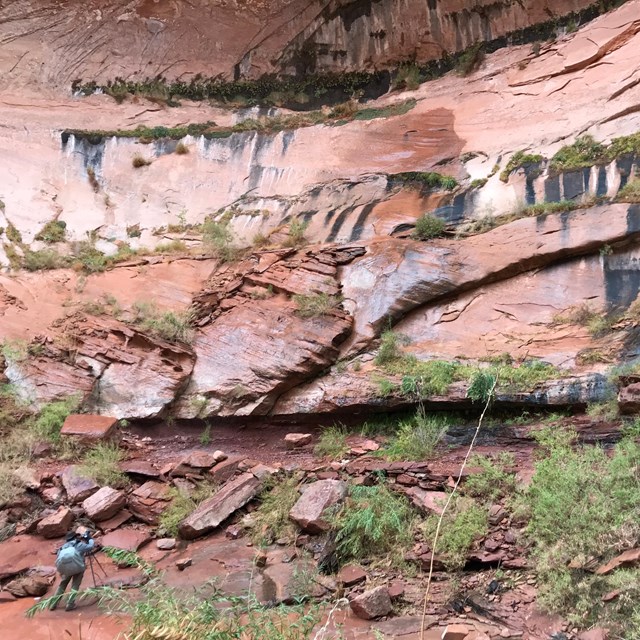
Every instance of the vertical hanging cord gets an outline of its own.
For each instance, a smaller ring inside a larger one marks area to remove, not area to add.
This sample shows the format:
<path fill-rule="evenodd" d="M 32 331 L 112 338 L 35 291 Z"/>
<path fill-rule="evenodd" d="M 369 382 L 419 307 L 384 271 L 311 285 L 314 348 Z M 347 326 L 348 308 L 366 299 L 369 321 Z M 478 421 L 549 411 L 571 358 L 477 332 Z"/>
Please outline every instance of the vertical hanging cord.
<path fill-rule="evenodd" d="M 459 475 L 452 492 L 450 493 L 439 518 L 431 550 L 431 556 L 428 576 L 423 605 L 421 625 L 420 640 L 424 640 L 427 605 L 429 600 L 430 588 L 432 580 L 434 563 L 435 553 L 444 516 L 460 484 L 464 470 L 471 454 L 482 425 L 483 420 L 486 413 L 493 398 L 498 379 L 496 375 L 488 395 L 486 403 L 479 420 L 473 437 L 461 467 Z"/>

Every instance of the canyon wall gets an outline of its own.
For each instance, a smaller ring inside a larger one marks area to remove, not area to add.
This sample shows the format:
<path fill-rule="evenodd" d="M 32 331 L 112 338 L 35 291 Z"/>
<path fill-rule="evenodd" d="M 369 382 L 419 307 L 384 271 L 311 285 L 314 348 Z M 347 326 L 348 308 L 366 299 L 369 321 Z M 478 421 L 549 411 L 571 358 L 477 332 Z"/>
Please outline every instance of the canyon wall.
<path fill-rule="evenodd" d="M 227 109 L 218 104 L 184 101 L 173 107 L 133 95 L 118 104 L 108 95 L 70 96 L 66 82 L 90 67 L 103 45 L 118 48 L 109 20 L 127 30 L 155 25 L 162 3 L 145 3 L 146 18 L 116 18 L 124 8 L 108 4 L 85 14 L 104 25 L 104 42 L 75 66 L 54 58 L 38 50 L 82 8 L 70 2 L 58 15 L 42 4 L 18 15 L 2 46 L 2 65 L 30 40 L 17 33 L 22 20 L 54 20 L 43 39 L 3 81 L 0 92 L 4 128 L 0 129 L 0 338 L 5 344 L 1 374 L 23 398 L 37 404 L 78 392 L 90 410 L 128 418 L 274 415 L 383 409 L 405 405 L 412 400 L 398 391 L 403 374 L 384 371 L 375 361 L 381 334 L 391 326 L 402 337 L 401 353 L 420 362 L 435 360 L 478 366 L 488 359 L 540 360 L 558 368 L 539 388 L 503 392 L 504 404 L 584 404 L 610 395 L 609 368 L 636 357 L 634 321 L 628 310 L 638 295 L 640 206 L 623 194 L 640 169 L 640 149 L 634 146 L 640 123 L 640 0 L 633 0 L 570 34 L 561 34 L 552 42 L 506 47 L 491 54 L 467 78 L 453 72 L 409 90 L 396 91 L 369 103 L 352 103 L 344 117 L 332 116 L 328 106 L 313 121 L 281 126 L 292 114 L 282 109 Z M 543 18 L 525 3 L 489 3 L 484 12 L 503 11 L 490 32 L 482 30 L 481 4 L 439 3 L 416 6 L 432 29 L 452 15 L 465 15 L 469 25 L 447 30 L 444 48 L 464 48 L 482 31 L 486 40 Z M 297 29 L 296 42 L 348 28 L 359 34 L 364 23 L 380 27 L 384 16 L 404 26 L 399 4 L 381 2 L 310 5 L 296 15 L 311 26 L 322 12 L 322 26 Z M 556 168 L 553 154 L 585 134 L 604 144 L 627 135 L 629 150 L 573 168 Z M 178 314 L 191 310 L 189 340 L 169 341 L 139 320 L 141 304 Z M 206 243 L 202 226 L 207 220 L 226 227 L 239 254 L 227 262 Z M 208 121 L 217 135 L 146 136 L 130 134 L 136 126 L 175 128 Z M 261 48 L 275 50 L 275 40 L 257 36 L 262 9 L 246 7 L 256 66 Z M 444 237 L 419 241 L 413 233 L 423 213 L 442 220 Z M 610 323 L 607 331 L 594 331 L 565 317 L 581 306 Z M 23 271 L 28 258 L 54 255 L 64 260 L 64 268 Z M 435 403 L 465 404 L 465 384 L 458 379 Z M 36 83 L 29 56 L 42 56 L 44 75 L 57 78 L 47 90 Z M 74 260 L 80 246 L 89 247 L 103 260 L 95 269 Z M 356 37 L 353 51 L 340 64 L 367 67 Z M 52 222 L 65 232 L 59 242 L 42 236 Z M 194 7 L 166 5 L 165 21 L 179 8 L 182 21 Z M 167 46 L 169 26 L 159 30 L 152 46 Z M 237 42 L 236 62 L 226 61 L 228 73 L 250 46 Z M 268 8 L 283 16 L 297 8 L 293 2 Z M 527 163 L 508 165 L 518 151 L 529 154 Z M 105 78 L 118 72 L 103 55 Z M 238 124 L 259 121 L 257 130 L 239 130 Z M 305 300 L 324 307 L 305 314 Z M 198 56 L 189 52 L 189 69 L 197 69 Z M 392 64 L 405 50 L 394 44 Z M 285 53 L 294 37 L 277 45 Z M 16 13 L 23 2 L 3 7 Z M 139 61 L 132 73 L 147 73 Z M 125 256 L 115 265 L 105 256 Z M 567 3 L 564 12 L 584 7 Z"/>

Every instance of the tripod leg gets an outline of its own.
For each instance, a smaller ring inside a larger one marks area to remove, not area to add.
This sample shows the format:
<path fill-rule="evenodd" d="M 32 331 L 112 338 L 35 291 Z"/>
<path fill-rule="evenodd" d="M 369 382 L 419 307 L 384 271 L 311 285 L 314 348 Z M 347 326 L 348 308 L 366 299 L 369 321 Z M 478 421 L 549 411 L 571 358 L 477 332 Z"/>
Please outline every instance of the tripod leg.
<path fill-rule="evenodd" d="M 105 578 L 107 578 L 107 573 L 103 566 L 100 562 L 96 556 L 91 556 L 95 561 L 97 564 L 97 565 L 103 573 Z"/>
<path fill-rule="evenodd" d="M 93 581 L 94 585 L 94 588 L 97 588 L 97 584 L 93 566 L 93 562 L 91 556 L 89 556 L 89 564 Z"/>

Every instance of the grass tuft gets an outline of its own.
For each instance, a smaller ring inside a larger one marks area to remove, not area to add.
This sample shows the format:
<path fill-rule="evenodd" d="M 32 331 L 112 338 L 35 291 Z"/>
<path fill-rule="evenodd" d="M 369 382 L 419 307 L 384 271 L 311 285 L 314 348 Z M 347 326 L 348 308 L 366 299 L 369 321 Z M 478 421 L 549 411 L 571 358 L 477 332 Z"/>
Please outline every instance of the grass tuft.
<path fill-rule="evenodd" d="M 324 316 L 329 314 L 340 305 L 342 299 L 338 296 L 332 296 L 325 293 L 318 293 L 309 295 L 299 294 L 293 295 L 293 300 L 297 307 L 296 314 L 303 318 L 312 318 Z"/>
<path fill-rule="evenodd" d="M 336 531 L 337 553 L 341 563 L 366 558 L 386 559 L 397 564 L 403 561 L 405 552 L 412 546 L 415 514 L 404 497 L 394 493 L 384 483 L 369 487 L 363 486 L 351 486 L 350 494 L 342 508 L 336 515 L 333 522 Z"/>
<path fill-rule="evenodd" d="M 294 525 L 289 519 L 289 513 L 300 496 L 299 490 L 300 476 L 292 476 L 279 479 L 272 477 L 268 480 L 260 497 L 260 503 L 258 507 L 252 514 L 254 518 L 253 537 L 254 544 L 262 545 L 271 544 L 277 539 L 286 537 L 293 539 L 297 531 Z"/>
<path fill-rule="evenodd" d="M 339 424 L 328 427 L 323 430 L 315 447 L 314 452 L 317 456 L 329 458 L 333 460 L 341 459 L 345 456 L 349 449 L 346 439 L 348 435 L 346 428 Z"/>
<path fill-rule="evenodd" d="M 93 479 L 100 485 L 107 485 L 116 488 L 121 488 L 125 487 L 129 484 L 127 476 L 120 469 L 120 463 L 123 457 L 121 449 L 115 443 L 99 443 L 87 451 L 80 466 L 80 474 Z"/>
<path fill-rule="evenodd" d="M 380 455 L 389 460 L 416 461 L 422 461 L 432 458 L 438 445 L 446 434 L 451 422 L 448 416 L 427 414 L 421 406 L 415 416 L 400 423 L 398 430 L 391 440 L 388 446 L 381 451 Z"/>

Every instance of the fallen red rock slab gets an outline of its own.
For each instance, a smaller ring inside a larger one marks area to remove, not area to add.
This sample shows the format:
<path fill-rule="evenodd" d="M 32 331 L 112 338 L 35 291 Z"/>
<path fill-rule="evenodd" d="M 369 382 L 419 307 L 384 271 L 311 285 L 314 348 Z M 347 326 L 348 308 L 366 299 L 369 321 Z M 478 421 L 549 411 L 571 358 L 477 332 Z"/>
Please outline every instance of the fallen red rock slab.
<path fill-rule="evenodd" d="M 640 548 L 635 548 L 626 551 L 611 560 L 607 563 L 597 568 L 595 572 L 598 575 L 606 575 L 621 567 L 626 567 L 640 564 Z"/>

